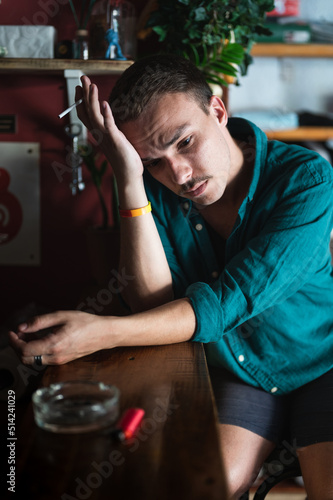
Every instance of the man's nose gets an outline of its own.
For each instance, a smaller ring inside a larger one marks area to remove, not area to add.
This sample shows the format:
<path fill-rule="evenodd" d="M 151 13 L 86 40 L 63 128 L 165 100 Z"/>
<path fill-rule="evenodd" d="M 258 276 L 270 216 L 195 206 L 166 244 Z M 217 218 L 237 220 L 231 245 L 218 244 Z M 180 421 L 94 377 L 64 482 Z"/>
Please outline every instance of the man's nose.
<path fill-rule="evenodd" d="M 185 184 L 192 176 L 192 168 L 184 158 L 180 157 L 172 159 L 168 159 L 168 163 L 169 169 L 171 173 L 171 178 L 173 182 L 179 185 Z"/>

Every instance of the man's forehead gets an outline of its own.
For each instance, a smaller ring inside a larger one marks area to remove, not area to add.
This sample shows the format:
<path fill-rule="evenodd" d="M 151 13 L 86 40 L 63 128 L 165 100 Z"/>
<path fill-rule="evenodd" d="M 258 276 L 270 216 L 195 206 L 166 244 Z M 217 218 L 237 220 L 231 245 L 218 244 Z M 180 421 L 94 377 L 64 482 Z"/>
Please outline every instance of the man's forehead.
<path fill-rule="evenodd" d="M 120 129 L 130 131 L 130 135 L 141 135 L 141 131 L 168 131 L 171 135 L 185 126 L 190 126 L 190 123 L 195 121 L 196 109 L 200 110 L 193 101 L 184 101 L 180 98 L 170 99 L 169 95 L 164 99 L 160 99 L 157 103 L 152 103 L 141 113 L 139 117 L 120 125 Z"/>
<path fill-rule="evenodd" d="M 185 124 L 181 125 L 174 130 L 173 131 L 171 130 L 163 134 L 160 134 L 158 145 L 160 150 L 165 150 L 177 142 L 190 128 L 190 124 L 188 123 L 183 123 Z M 146 161 L 151 160 L 151 157 L 145 157 L 141 160 Z"/>
<path fill-rule="evenodd" d="M 201 127 L 203 116 L 207 116 L 202 109 L 194 99 L 185 93 L 168 93 L 163 96 L 157 101 L 150 103 L 146 110 L 136 119 L 123 124 L 119 127 L 136 149 L 146 157 L 146 148 L 154 147 L 164 149 L 175 143 L 179 138 L 189 130 Z"/>

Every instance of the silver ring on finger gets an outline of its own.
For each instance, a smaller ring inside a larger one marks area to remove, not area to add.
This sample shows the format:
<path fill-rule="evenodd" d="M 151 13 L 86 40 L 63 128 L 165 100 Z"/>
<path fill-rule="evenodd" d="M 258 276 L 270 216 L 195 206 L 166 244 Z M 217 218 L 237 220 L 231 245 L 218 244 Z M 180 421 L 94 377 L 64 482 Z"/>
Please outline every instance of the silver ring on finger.
<path fill-rule="evenodd" d="M 34 361 L 37 366 L 41 366 L 43 365 L 42 360 L 42 355 L 36 355 L 38 356 L 34 356 Z"/>

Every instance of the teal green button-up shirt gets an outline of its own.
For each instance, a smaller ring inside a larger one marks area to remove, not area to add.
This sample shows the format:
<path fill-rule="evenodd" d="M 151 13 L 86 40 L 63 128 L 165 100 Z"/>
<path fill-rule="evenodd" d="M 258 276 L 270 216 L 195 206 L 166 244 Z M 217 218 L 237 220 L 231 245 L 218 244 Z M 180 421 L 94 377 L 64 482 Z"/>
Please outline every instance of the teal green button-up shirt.
<path fill-rule="evenodd" d="M 329 248 L 329 239 L 333 224 L 333 167 L 316 153 L 301 147 L 267 140 L 266 135 L 252 123 L 235 118 L 229 120 L 229 131 L 233 137 L 255 144 L 256 154 L 253 177 L 248 194 L 240 207 L 237 220 L 231 234 L 224 245 L 212 236 L 212 231 L 190 201 L 177 196 L 155 180 L 146 171 L 145 180 L 148 197 L 152 204 L 154 217 L 172 273 L 175 297 L 189 297 L 196 315 L 197 325 L 193 340 L 205 343 L 208 364 L 225 367 L 248 383 L 276 394 L 287 393 L 325 373 L 333 367 L 333 273 Z"/>

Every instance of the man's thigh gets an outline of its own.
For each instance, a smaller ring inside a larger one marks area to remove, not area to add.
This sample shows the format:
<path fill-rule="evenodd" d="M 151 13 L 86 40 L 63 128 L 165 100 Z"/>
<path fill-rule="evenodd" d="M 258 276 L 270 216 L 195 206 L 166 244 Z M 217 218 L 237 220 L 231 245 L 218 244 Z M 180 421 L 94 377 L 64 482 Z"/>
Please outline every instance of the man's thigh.
<path fill-rule="evenodd" d="M 333 369 L 320 377 L 294 391 L 291 398 L 290 427 L 290 431 L 293 444 L 296 448 L 302 448 L 323 442 L 333 442 Z"/>
<path fill-rule="evenodd" d="M 223 368 L 209 367 L 210 376 L 216 404 L 219 422 L 221 424 L 226 424 L 243 428 L 267 440 L 277 444 L 286 437 L 288 433 L 289 421 L 289 413 L 290 403 L 287 396 L 278 396 L 268 393 L 262 389 L 250 386 Z"/>

